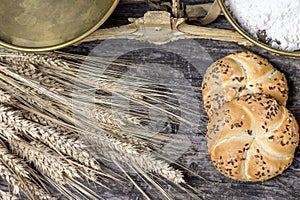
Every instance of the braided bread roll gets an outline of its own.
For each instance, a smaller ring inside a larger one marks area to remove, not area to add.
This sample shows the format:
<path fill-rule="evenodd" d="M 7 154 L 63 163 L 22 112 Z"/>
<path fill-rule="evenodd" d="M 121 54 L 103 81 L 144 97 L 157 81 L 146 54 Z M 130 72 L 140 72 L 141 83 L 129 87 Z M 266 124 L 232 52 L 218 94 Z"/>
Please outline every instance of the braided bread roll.
<path fill-rule="evenodd" d="M 207 128 L 207 142 L 209 154 L 214 165 L 221 173 L 230 178 L 242 181 L 264 181 L 282 173 L 291 163 L 294 157 L 294 153 L 299 141 L 298 124 L 290 111 L 280 104 L 272 97 L 258 94 L 246 95 L 227 103 L 217 112 L 213 114 Z"/>
<path fill-rule="evenodd" d="M 213 63 L 207 70 L 202 83 L 202 91 L 204 106 L 209 117 L 215 112 L 221 108 L 225 103 L 230 101 L 235 98 L 248 94 L 258 93 L 272 95 L 277 101 L 285 106 L 288 98 L 288 85 L 284 74 L 275 69 L 267 60 L 250 52 L 240 52 L 242 53 L 231 54 Z"/>

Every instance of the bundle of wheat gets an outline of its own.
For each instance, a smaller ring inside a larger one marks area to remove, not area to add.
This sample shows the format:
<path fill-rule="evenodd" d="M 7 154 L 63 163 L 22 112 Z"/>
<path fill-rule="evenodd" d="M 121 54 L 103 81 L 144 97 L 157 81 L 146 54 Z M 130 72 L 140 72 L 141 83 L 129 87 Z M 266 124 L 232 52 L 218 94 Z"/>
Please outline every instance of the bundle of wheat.
<path fill-rule="evenodd" d="M 113 63 L 119 70 L 108 70 L 104 73 L 99 73 L 99 67 L 105 64 L 106 60 L 75 55 L 58 53 L 39 54 L 21 53 L 2 49 L 0 55 L 0 103 L 0 130 L 1 140 L 0 175 L 9 185 L 13 186 L 12 195 L 19 194 L 25 195 L 31 199 L 52 199 L 50 185 L 58 190 L 66 197 L 70 199 L 96 199 L 102 196 L 83 184 L 84 180 L 92 181 L 105 188 L 110 186 L 105 184 L 108 179 L 121 184 L 129 180 L 149 200 L 149 196 L 140 187 L 125 168 L 136 172 L 147 182 L 153 185 L 167 199 L 173 198 L 164 189 L 149 176 L 156 174 L 174 184 L 176 188 L 186 191 L 183 186 L 185 181 L 182 172 L 171 166 L 166 157 L 160 155 L 156 152 L 171 138 L 164 134 L 160 134 L 144 128 L 143 123 L 147 122 L 145 115 L 141 112 L 138 106 L 132 108 L 130 113 L 122 112 L 124 105 L 113 102 L 107 93 L 113 93 L 128 100 L 128 93 L 135 104 L 150 107 L 155 110 L 169 115 L 178 121 L 190 125 L 194 123 L 169 110 L 177 107 L 172 101 L 172 95 L 166 91 L 154 89 L 147 87 L 139 87 L 139 91 L 132 87 L 132 82 L 121 82 L 125 86 L 121 91 L 114 83 L 114 78 L 121 74 L 122 67 L 146 67 L 136 65 L 132 66 L 125 63 Z M 200 115 L 195 110 L 184 109 L 181 111 L 196 116 Z M 168 109 L 163 109 L 148 101 L 164 103 Z M 111 106 L 119 108 L 120 112 L 112 112 Z M 149 84 L 154 84 L 149 80 L 142 80 Z M 116 168 L 108 168 L 112 163 Z M 185 96 L 187 101 L 193 97 Z M 84 61 L 84 69 L 80 66 Z"/>

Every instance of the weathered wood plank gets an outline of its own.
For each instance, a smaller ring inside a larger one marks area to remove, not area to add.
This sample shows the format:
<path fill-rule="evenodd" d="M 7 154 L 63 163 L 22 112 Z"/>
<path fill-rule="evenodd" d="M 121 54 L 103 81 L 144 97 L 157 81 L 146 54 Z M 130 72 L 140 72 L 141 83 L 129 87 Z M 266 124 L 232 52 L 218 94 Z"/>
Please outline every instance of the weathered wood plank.
<path fill-rule="evenodd" d="M 290 168 L 281 175 L 271 180 L 261 183 L 243 183 L 231 180 L 225 177 L 215 170 L 207 154 L 205 138 L 201 133 L 188 135 L 193 145 L 179 158 L 180 162 L 191 168 L 207 181 L 204 181 L 198 178 L 190 176 L 186 181 L 199 191 L 199 197 L 207 199 L 294 199 L 298 199 L 300 195 L 300 148 L 297 149 L 295 160 Z M 208 54 L 211 58 L 214 61 L 228 54 L 240 51 L 252 51 L 269 59 L 280 71 L 284 72 L 289 82 L 290 92 L 288 107 L 294 114 L 299 122 L 300 118 L 300 111 L 299 107 L 300 103 L 299 95 L 300 81 L 300 75 L 298 72 L 300 69 L 300 59 L 275 55 L 257 47 L 243 47 L 233 43 L 205 40 L 195 40 L 199 45 L 204 48 L 204 52 Z M 152 9 L 145 4 L 131 5 L 126 4 L 118 7 L 112 16 L 107 22 L 104 27 L 111 27 L 119 25 L 127 24 L 126 17 L 141 17 L 148 10 Z M 113 192 L 107 192 L 103 194 L 106 199 L 139 199 L 141 196 L 132 186 L 125 189 L 117 186 Z M 89 42 L 76 47 L 72 47 L 65 49 L 71 52 L 77 52 L 86 54 L 96 46 L 100 42 Z M 190 72 L 191 82 L 199 86 L 199 81 L 205 70 L 207 63 L 198 72 Z M 217 21 L 209 26 L 223 28 L 232 29 L 224 17 L 220 17 Z M 173 62 L 179 62 L 174 60 L 170 61 L 166 52 L 160 52 L 163 59 L 154 61 L 160 65 L 164 64 L 169 65 Z M 208 60 L 205 58 L 201 58 L 201 54 L 196 55 L 191 55 L 190 60 Z M 155 199 L 156 194 L 152 194 L 148 186 L 142 183 L 146 191 Z M 200 125 L 200 132 L 205 132 L 205 127 L 206 119 Z M 187 44 L 183 44 L 180 48 L 187 50 L 193 48 Z M 183 2 L 194 3 L 201 2 L 205 3 L 213 1 L 189 1 L 187 0 Z M 178 199 L 185 199 L 182 196 L 175 194 Z M 149 56 L 156 52 L 149 51 Z M 185 63 L 180 66 L 185 69 Z M 194 25 L 198 22 L 190 22 Z M 113 51 L 108 53 L 114 54 Z M 205 116 L 205 113 L 200 114 Z"/>
<path fill-rule="evenodd" d="M 295 160 L 290 168 L 281 175 L 271 180 L 261 183 L 243 183 L 231 180 L 225 177 L 215 170 L 208 156 L 206 146 L 204 133 L 207 120 L 203 120 L 197 129 L 196 133 L 187 133 L 191 143 L 188 149 L 177 159 L 186 166 L 192 169 L 205 180 L 188 175 L 187 182 L 199 192 L 199 197 L 206 199 L 279 199 L 299 199 L 300 195 L 300 148 L 296 150 Z M 233 43 L 207 40 L 194 40 L 192 44 L 197 44 L 202 48 L 202 52 L 198 54 L 191 52 L 189 60 L 196 62 L 202 62 L 205 64 L 198 63 L 197 67 L 191 69 L 180 57 L 172 56 L 169 52 L 178 52 L 178 50 L 169 47 L 168 52 L 160 51 L 155 50 L 162 47 L 152 46 L 152 49 L 148 49 L 147 54 L 150 58 L 145 61 L 154 63 L 153 66 L 171 66 L 171 68 L 182 68 L 181 71 L 194 87 L 200 86 L 201 78 L 209 64 L 208 55 L 210 60 L 214 61 L 228 54 L 240 51 L 245 51 L 249 50 L 254 52 L 269 59 L 280 71 L 284 72 L 289 82 L 290 92 L 288 107 L 294 114 L 299 122 L 300 120 L 300 97 L 300 75 L 298 72 L 300 69 L 300 59 L 275 55 L 265 51 L 257 47 L 243 47 Z M 144 3 L 139 4 L 120 4 L 115 11 L 109 20 L 104 24 L 103 28 L 112 27 L 127 24 L 127 17 L 141 17 L 148 10 L 154 10 Z M 131 184 L 124 187 L 119 186 L 113 183 L 109 183 L 112 187 L 112 191 L 108 191 L 98 187 L 98 192 L 106 199 L 143 199 L 141 194 Z M 100 42 L 94 42 L 84 43 L 76 47 L 69 47 L 64 49 L 64 51 L 88 55 Z M 216 22 L 208 27 L 213 27 L 226 28 L 231 29 L 231 27 L 224 17 L 220 17 Z M 138 181 L 149 195 L 155 200 L 158 196 L 149 186 L 137 178 Z M 199 117 L 206 115 L 203 111 L 200 91 L 196 91 L 199 96 L 199 107 L 200 113 Z M 191 43 L 184 43 L 179 47 L 186 51 L 196 47 L 190 45 Z M 184 194 L 176 193 L 170 189 L 177 199 L 188 199 Z M 212 2 L 208 0 L 202 0 L 192 1 L 186 0 L 182 2 L 192 3 L 203 2 L 203 3 Z M 147 55 L 140 50 L 136 55 L 129 57 L 141 59 L 140 54 Z M 166 188 L 171 188 L 167 183 L 160 183 Z M 154 59 L 150 57 L 154 55 L 161 59 Z M 116 52 L 112 51 L 106 53 L 114 55 Z M 124 40 L 119 42 L 124 45 Z M 128 45 L 132 41 L 127 41 Z M 195 21 L 190 23 L 197 24 Z M 183 134 L 185 130 L 181 130 Z M 173 82 L 176 83 L 176 78 Z"/>

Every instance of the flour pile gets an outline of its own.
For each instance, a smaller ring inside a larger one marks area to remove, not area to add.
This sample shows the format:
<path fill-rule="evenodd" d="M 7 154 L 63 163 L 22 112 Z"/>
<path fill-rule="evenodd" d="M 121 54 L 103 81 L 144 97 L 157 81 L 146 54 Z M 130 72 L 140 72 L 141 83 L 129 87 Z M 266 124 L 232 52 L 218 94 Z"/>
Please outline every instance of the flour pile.
<path fill-rule="evenodd" d="M 225 0 L 226 5 L 228 6 L 231 12 L 234 17 L 243 28 L 249 33 L 258 39 L 258 35 L 262 33 L 266 36 L 265 40 L 273 47 L 279 49 L 289 51 L 300 50 L 300 0 L 252 0 L 248 1 L 240 0 Z"/>

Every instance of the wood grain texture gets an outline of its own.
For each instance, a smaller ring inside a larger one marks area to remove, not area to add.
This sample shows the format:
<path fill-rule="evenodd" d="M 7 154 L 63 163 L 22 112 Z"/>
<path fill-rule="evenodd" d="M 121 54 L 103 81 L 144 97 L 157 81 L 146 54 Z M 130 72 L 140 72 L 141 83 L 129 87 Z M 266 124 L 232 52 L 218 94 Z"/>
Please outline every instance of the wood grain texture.
<path fill-rule="evenodd" d="M 268 181 L 260 183 L 244 183 L 228 179 L 219 173 L 213 166 L 207 153 L 207 149 L 204 135 L 207 121 L 203 120 L 199 126 L 198 133 L 192 133 L 188 136 L 191 142 L 191 146 L 178 160 L 186 166 L 188 166 L 205 179 L 205 181 L 201 179 L 191 176 L 186 179 L 188 183 L 197 189 L 200 198 L 207 199 L 258 199 L 298 199 L 300 195 L 300 147 L 297 148 L 294 161 L 290 167 L 281 175 Z M 190 60 L 205 60 L 208 53 L 213 62 L 231 53 L 242 51 L 251 51 L 260 55 L 266 58 L 278 69 L 286 75 L 290 89 L 287 107 L 292 111 L 298 121 L 300 121 L 300 101 L 299 97 L 300 93 L 300 75 L 298 72 L 300 69 L 300 59 L 291 57 L 279 56 L 256 47 L 243 47 L 233 43 L 207 40 L 195 40 L 204 50 L 207 54 L 205 55 L 191 55 Z M 118 6 L 115 12 L 103 27 L 110 27 L 127 24 L 126 18 L 131 17 L 141 17 L 148 10 L 154 10 L 145 4 L 123 4 Z M 179 65 L 172 67 L 180 67 L 189 74 L 187 75 L 194 86 L 198 85 L 200 91 L 201 78 L 208 66 L 206 63 L 200 70 L 191 71 L 187 72 L 186 65 L 175 60 L 169 60 L 174 58 L 168 56 L 166 52 L 159 52 L 161 60 L 152 61 L 160 65 L 169 65 L 175 62 Z M 107 199 L 142 199 L 141 194 L 132 186 L 121 188 L 116 186 L 113 191 L 103 193 L 103 197 Z M 100 41 L 81 44 L 79 47 L 67 47 L 64 51 L 83 54 L 88 54 L 94 48 L 102 42 Z M 207 26 L 210 27 L 233 29 L 224 17 L 219 17 L 216 22 Z M 149 185 L 140 182 L 147 193 L 155 200 L 157 196 L 149 187 Z M 205 3 L 213 1 L 200 0 L 194 1 L 185 0 L 184 3 Z M 178 199 L 187 199 L 188 197 L 183 194 L 173 194 Z M 180 48 L 188 50 L 192 47 L 187 44 L 183 44 Z M 147 51 L 148 55 L 158 54 L 154 49 Z M 205 115 L 203 109 L 201 109 L 201 116 Z M 196 21 L 189 24 L 199 25 Z M 199 105 L 201 108 L 202 104 L 200 99 Z M 164 188 L 169 188 L 166 183 Z M 114 55 L 114 52 L 109 53 Z M 201 94 L 198 98 L 201 99 Z"/>
<path fill-rule="evenodd" d="M 294 161 L 291 166 L 281 175 L 266 182 L 258 183 L 244 183 L 228 179 L 219 173 L 213 166 L 208 155 L 205 138 L 206 124 L 207 122 L 206 117 L 198 125 L 195 129 L 183 129 L 178 133 L 186 134 L 191 143 L 189 147 L 177 160 L 190 168 L 205 180 L 198 178 L 187 173 L 187 182 L 196 189 L 200 198 L 207 199 L 252 199 L 256 200 L 265 199 L 269 200 L 278 199 L 299 199 L 300 195 L 300 147 L 297 148 Z M 173 69 L 179 70 L 195 88 L 199 87 L 199 90 L 195 92 L 199 101 L 199 117 L 206 115 L 202 106 L 201 95 L 200 91 L 202 78 L 206 69 L 210 63 L 209 61 L 215 61 L 231 53 L 242 51 L 251 51 L 269 59 L 274 66 L 286 75 L 289 84 L 290 92 L 287 106 L 295 116 L 298 121 L 300 121 L 300 75 L 298 72 L 300 69 L 300 59 L 275 55 L 257 47 L 246 47 L 240 46 L 234 43 L 206 40 L 193 40 L 193 44 L 196 44 L 203 49 L 202 53 L 190 53 L 189 61 L 197 63 L 201 61 L 205 64 L 198 63 L 198 67 L 190 67 L 186 61 L 169 53 L 171 51 L 176 52 L 177 49 L 169 47 L 169 52 L 163 51 L 157 51 L 162 47 L 153 46 L 147 50 L 133 53 L 131 52 L 126 55 L 128 58 L 137 60 L 137 63 L 147 62 L 151 62 L 158 66 L 169 66 Z M 102 27 L 104 28 L 123 25 L 128 23 L 127 17 L 141 17 L 147 10 L 155 10 L 144 3 L 139 4 L 120 4 L 110 18 Z M 143 199 L 142 195 L 131 184 L 125 187 L 121 187 L 113 183 L 109 183 L 113 191 L 109 191 L 102 188 L 97 188 L 98 192 L 103 198 L 111 200 L 128 199 Z M 67 47 L 62 51 L 87 55 L 93 51 L 96 53 L 94 49 L 104 41 L 96 41 L 82 44 L 78 46 Z M 147 194 L 153 199 L 157 199 L 159 196 L 149 185 L 142 182 L 137 175 L 134 175 Z M 207 27 L 215 27 L 233 29 L 223 16 Z M 167 191 L 172 193 L 175 199 L 190 199 L 184 194 L 174 192 L 168 183 L 160 182 L 165 188 L 169 188 Z M 188 51 L 192 48 L 191 43 L 186 43 L 181 41 L 180 46 L 183 50 Z M 183 0 L 184 3 L 202 3 L 213 2 L 209 0 Z M 113 44 L 118 42 L 122 45 L 126 43 L 130 45 L 134 41 L 126 41 L 120 40 Z M 116 53 L 112 51 L 106 53 L 113 55 Z M 192 24 L 199 25 L 197 22 L 189 22 Z M 176 77 L 172 81 L 176 84 Z M 144 57 L 150 56 L 148 60 Z"/>

